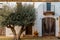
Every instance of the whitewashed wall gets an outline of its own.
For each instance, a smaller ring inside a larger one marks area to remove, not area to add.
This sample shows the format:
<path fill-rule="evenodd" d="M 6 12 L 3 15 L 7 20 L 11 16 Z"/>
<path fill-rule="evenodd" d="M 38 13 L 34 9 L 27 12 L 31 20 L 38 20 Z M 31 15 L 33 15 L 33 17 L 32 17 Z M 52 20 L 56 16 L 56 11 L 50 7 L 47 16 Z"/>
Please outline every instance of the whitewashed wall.
<path fill-rule="evenodd" d="M 43 11 L 43 5 L 41 3 L 36 10 L 37 11 L 36 16 L 36 18 L 35 27 L 39 34 L 39 36 L 42 36 L 42 23 Z"/>
<path fill-rule="evenodd" d="M 13 34 L 11 30 L 12 29 L 6 28 L 6 36 L 13 36 Z"/>
<path fill-rule="evenodd" d="M 11 30 L 12 29 L 6 28 L 6 36 L 10 36 L 13 37 L 14 36 Z M 15 26 L 16 34 L 18 34 L 20 29 L 22 28 L 19 26 Z M 24 33 L 25 35 L 25 31 L 24 31 L 21 36 L 22 38 Z"/>
<path fill-rule="evenodd" d="M 40 4 L 37 9 L 37 14 L 36 25 L 35 23 L 38 33 L 39 31 L 39 36 L 42 36 L 42 18 L 44 17 L 43 14 L 43 10 L 45 13 L 46 9 L 46 2 L 45 2 L 41 4 Z M 51 8 L 52 9 L 50 10 L 55 12 L 54 18 L 55 16 L 56 24 L 56 28 L 55 33 L 56 31 L 55 35 L 57 38 L 59 31 L 59 20 L 56 19 L 60 16 L 60 5 L 56 5 L 59 4 L 60 4 L 60 3 L 54 2 L 50 3 L 52 4 Z M 44 5 L 44 6 L 43 7 L 43 5 Z M 55 6 L 55 7 L 54 8 L 54 6 Z"/>
<path fill-rule="evenodd" d="M 59 35 L 59 18 L 57 21 L 57 17 L 58 19 L 60 15 L 59 11 L 60 13 L 60 2 L 52 2 L 52 5 L 55 5 L 55 11 L 56 23 L 56 29 L 55 33 L 56 31 L 55 36 L 58 37 Z"/>
<path fill-rule="evenodd" d="M 38 6 L 38 8 L 36 8 L 36 21 L 35 21 L 35 25 L 34 25 L 34 32 L 35 30 L 38 31 L 39 34 L 39 36 L 42 36 L 42 19 L 44 16 L 43 16 L 43 11 L 46 11 L 46 2 L 43 3 Z M 55 32 L 57 33 L 55 35 L 58 36 L 58 32 L 59 32 L 59 20 L 57 20 L 57 18 L 60 16 L 60 5 L 59 6 L 60 2 L 52 2 L 52 5 L 55 5 L 55 19 L 56 19 L 56 31 Z M 13 36 L 13 35 L 10 29 L 6 28 L 6 36 Z M 51 11 L 54 11 L 54 8 L 51 6 Z M 15 29 L 18 29 L 19 27 Z M 17 31 L 18 31 L 18 30 Z"/>

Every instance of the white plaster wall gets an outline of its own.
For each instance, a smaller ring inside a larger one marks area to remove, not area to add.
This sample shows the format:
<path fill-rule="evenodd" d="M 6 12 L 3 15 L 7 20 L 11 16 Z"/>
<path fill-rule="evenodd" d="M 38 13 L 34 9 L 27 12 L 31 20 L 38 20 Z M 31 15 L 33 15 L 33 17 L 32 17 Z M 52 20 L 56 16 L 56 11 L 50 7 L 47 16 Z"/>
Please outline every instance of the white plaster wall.
<path fill-rule="evenodd" d="M 13 37 L 14 36 L 10 28 L 6 28 L 6 36 L 10 36 Z M 20 29 L 22 28 L 19 26 L 15 26 L 16 34 L 18 34 Z M 24 33 L 25 35 L 25 31 L 24 31 L 21 36 L 22 38 Z"/>
<path fill-rule="evenodd" d="M 55 10 L 55 6 L 54 2 L 51 2 L 51 11 L 54 12 Z"/>
<path fill-rule="evenodd" d="M 45 13 L 46 9 L 46 2 L 45 2 L 41 4 L 40 4 L 38 8 L 37 9 L 37 14 L 36 25 L 35 23 L 37 31 L 39 32 L 39 36 L 42 36 L 42 18 L 44 17 L 43 14 L 43 10 Z M 52 2 L 51 5 L 52 3 L 51 10 L 52 11 L 56 12 L 55 13 L 56 26 L 56 28 L 55 33 L 56 31 L 55 35 L 57 38 L 59 31 L 59 18 L 57 21 L 57 19 L 60 15 L 60 5 L 57 4 L 60 4 L 58 1 L 58 3 L 56 2 Z M 43 7 L 43 5 L 44 5 L 44 6 Z M 54 6 L 55 6 L 55 7 L 54 8 Z"/>
<path fill-rule="evenodd" d="M 12 31 L 8 28 L 6 26 L 6 36 L 13 36 L 13 35 Z"/>
<path fill-rule="evenodd" d="M 46 12 L 47 10 L 47 6 L 45 5 L 47 5 L 45 1 L 42 5 L 43 5 L 42 8 L 43 6 L 43 11 Z"/>
<path fill-rule="evenodd" d="M 55 16 L 60 16 L 60 2 L 53 2 L 51 3 L 55 5 Z"/>
<path fill-rule="evenodd" d="M 60 4 L 59 6 L 60 2 L 52 2 L 52 5 L 55 5 L 55 11 L 56 23 L 56 34 L 55 35 L 56 37 L 59 36 L 59 18 L 57 21 L 57 17 L 58 19 L 60 15 L 59 11 L 60 13 Z"/>
<path fill-rule="evenodd" d="M 60 19 L 56 20 L 56 29 L 55 34 L 56 32 L 55 36 L 58 37 L 59 35 L 59 20 Z M 56 18 L 58 18 L 57 16 Z"/>
<path fill-rule="evenodd" d="M 34 25 L 36 30 L 38 31 L 40 37 L 41 35 L 42 37 L 42 23 L 43 11 L 43 5 L 41 3 L 40 6 L 35 10 L 37 11 L 36 14 L 36 18 L 35 25 Z"/>

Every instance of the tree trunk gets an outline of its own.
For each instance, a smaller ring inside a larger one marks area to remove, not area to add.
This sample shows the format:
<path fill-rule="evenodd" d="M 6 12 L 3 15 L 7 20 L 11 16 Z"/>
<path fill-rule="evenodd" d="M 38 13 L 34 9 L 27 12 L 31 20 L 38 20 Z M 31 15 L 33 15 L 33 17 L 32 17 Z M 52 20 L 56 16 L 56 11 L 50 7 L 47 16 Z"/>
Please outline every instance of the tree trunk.
<path fill-rule="evenodd" d="M 24 30 L 24 26 L 22 26 L 20 31 L 19 32 L 17 40 L 21 40 L 20 35 L 21 37 L 21 35 L 25 29 Z"/>
<path fill-rule="evenodd" d="M 12 32 L 13 32 L 14 38 L 13 40 L 17 40 L 16 33 L 15 29 L 13 28 L 15 27 L 11 28 Z"/>

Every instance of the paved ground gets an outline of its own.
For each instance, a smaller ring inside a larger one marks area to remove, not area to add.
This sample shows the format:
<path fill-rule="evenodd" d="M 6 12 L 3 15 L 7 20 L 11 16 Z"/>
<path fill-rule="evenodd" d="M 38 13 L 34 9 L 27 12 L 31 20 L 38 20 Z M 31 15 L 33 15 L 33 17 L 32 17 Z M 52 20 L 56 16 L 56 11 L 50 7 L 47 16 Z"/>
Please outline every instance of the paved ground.
<path fill-rule="evenodd" d="M 60 39 L 56 38 L 58 37 L 54 37 L 50 36 L 52 37 L 46 36 L 48 37 L 43 37 L 39 39 L 42 40 L 60 40 Z"/>
<path fill-rule="evenodd" d="M 21 39 L 24 40 L 60 40 L 60 39 L 54 38 L 55 39 L 51 38 L 36 38 L 32 39 Z"/>
<path fill-rule="evenodd" d="M 47 36 L 48 37 L 42 37 L 30 38 L 24 38 L 21 40 L 60 40 L 60 39 L 56 38 L 58 37 Z"/>
<path fill-rule="evenodd" d="M 55 37 L 35 37 L 37 38 L 33 37 L 35 38 L 23 38 L 20 40 L 60 40 L 60 39 L 59 39 Z M 0 37 L 0 40 L 12 40 L 12 38 L 6 37 Z"/>

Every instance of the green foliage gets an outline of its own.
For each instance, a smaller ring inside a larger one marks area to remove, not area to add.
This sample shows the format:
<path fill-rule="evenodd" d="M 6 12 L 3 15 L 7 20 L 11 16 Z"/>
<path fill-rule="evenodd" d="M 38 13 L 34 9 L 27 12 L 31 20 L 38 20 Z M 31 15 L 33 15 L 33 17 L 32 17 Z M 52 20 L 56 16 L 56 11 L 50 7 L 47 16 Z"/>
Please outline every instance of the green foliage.
<path fill-rule="evenodd" d="M 21 21 L 22 19 L 22 24 L 25 25 L 27 25 L 34 24 L 35 18 L 35 8 L 33 8 L 33 5 L 26 5 L 28 6 L 24 6 L 22 10 L 23 11 L 22 14 L 22 18 Z"/>
<path fill-rule="evenodd" d="M 11 24 L 12 26 L 14 23 L 15 18 L 14 20 L 15 16 L 15 15 L 16 14 L 12 13 L 2 22 L 3 23 L 1 24 L 6 26 Z"/>
<path fill-rule="evenodd" d="M 4 22 L 5 20 L 10 14 L 11 13 L 13 12 L 12 8 L 5 4 L 4 6 L 3 4 L 3 8 L 0 9 L 0 26 L 2 26 L 1 22 L 2 24 L 3 20 Z M 5 21 L 5 23 L 6 23 L 6 22 Z M 4 24 L 4 23 L 3 22 L 3 24 Z"/>
<path fill-rule="evenodd" d="M 36 17 L 35 12 L 35 7 L 34 9 L 33 5 L 30 5 L 24 6 L 20 4 L 19 6 L 18 4 L 18 6 L 15 13 L 11 13 L 6 19 L 6 20 L 2 22 L 2 24 L 7 26 L 8 25 L 10 24 L 15 26 L 16 25 L 20 26 L 24 25 L 25 26 L 34 24 L 35 18 Z"/>
<path fill-rule="evenodd" d="M 1 11 L 0 9 L 0 14 L 2 17 L 6 17 L 7 16 L 14 11 L 13 10 L 13 9 L 7 5 L 3 5 L 3 7 Z"/>

